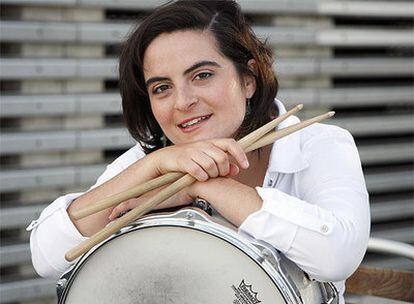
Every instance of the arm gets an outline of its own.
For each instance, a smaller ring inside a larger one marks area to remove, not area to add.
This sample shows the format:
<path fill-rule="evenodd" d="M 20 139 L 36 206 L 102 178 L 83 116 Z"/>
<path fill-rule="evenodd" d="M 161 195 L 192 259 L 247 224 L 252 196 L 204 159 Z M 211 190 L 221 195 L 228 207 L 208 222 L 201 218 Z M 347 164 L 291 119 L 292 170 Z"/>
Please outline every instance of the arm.
<path fill-rule="evenodd" d="M 110 222 L 109 217 L 113 208 L 108 209 L 80 220 L 72 222 L 69 216 L 71 212 L 119 192 L 158 176 L 163 173 L 170 171 L 179 171 L 189 173 L 200 180 L 204 180 L 211 176 L 216 176 L 220 174 L 227 174 L 235 169 L 226 153 L 227 151 L 240 162 L 245 158 L 244 153 L 234 140 L 224 139 L 213 140 L 215 141 L 195 143 L 176 147 L 174 146 L 159 150 L 143 158 L 143 152 L 137 153 L 132 148 L 110 165 L 94 186 L 85 193 L 70 194 L 59 198 L 44 210 L 39 219 L 33 222 L 28 228 L 31 232 L 31 243 L 32 261 L 37 272 L 43 277 L 57 277 L 71 265 L 64 258 L 65 252 L 81 242 L 87 237 L 100 230 Z M 181 198 L 185 201 L 189 197 L 184 193 L 180 193 Z M 132 199 L 126 202 L 141 201 L 141 197 L 136 200 Z M 125 202 L 120 205 L 129 206 Z M 177 203 L 172 201 L 172 205 Z"/>
<path fill-rule="evenodd" d="M 64 258 L 64 253 L 87 238 L 79 231 L 71 220 L 67 211 L 70 204 L 85 195 L 85 191 L 78 193 L 72 193 L 59 197 L 46 208 L 42 212 L 38 219 L 32 222 L 26 230 L 31 231 L 30 242 L 30 246 L 33 266 L 39 275 L 43 277 L 57 278 L 70 267 L 71 263 L 68 263 Z M 136 146 L 126 152 L 107 167 L 103 174 L 99 177 L 95 185 L 88 190 L 92 191 L 97 188 L 124 170 L 144 155 L 140 147 Z"/>
<path fill-rule="evenodd" d="M 251 215 L 242 225 L 239 229 L 273 245 L 312 277 L 321 281 L 342 281 L 353 273 L 360 263 L 364 255 L 369 237 L 370 223 L 368 196 L 357 150 L 351 135 L 345 131 L 339 129 L 329 132 L 315 136 L 301 147 L 310 166 L 306 169 L 294 174 L 292 182 L 292 192 L 288 193 L 276 189 L 262 188 L 257 189 L 263 200 L 263 208 L 258 212 Z"/>
<path fill-rule="evenodd" d="M 154 168 L 152 156 L 148 155 L 131 163 L 128 167 L 116 174 L 116 170 L 111 171 L 108 177 L 104 182 L 98 183 L 87 192 L 72 202 L 67 210 L 70 215 L 73 212 L 81 209 L 93 203 L 115 194 L 119 193 L 153 178 L 157 176 L 156 172 Z M 89 237 L 103 228 L 109 223 L 109 216 L 111 213 L 113 208 L 109 208 L 102 211 L 79 220 L 73 220 L 74 225 L 83 236 Z"/>
<path fill-rule="evenodd" d="M 272 188 L 262 188 L 258 186 L 255 190 L 228 178 L 210 180 L 205 183 L 196 183 L 193 193 L 206 199 L 225 217 L 242 231 L 267 242 L 283 253 L 312 277 L 321 281 L 339 281 L 348 277 L 357 267 L 361 261 L 366 249 L 370 226 L 368 197 L 357 151 L 352 138 L 348 133 L 342 131 L 334 134 L 322 134 L 307 142 L 302 148 L 309 163 L 309 167 L 292 175 L 288 173 L 286 180 L 293 179 L 289 181 L 289 188 L 284 185 L 285 192 Z"/>

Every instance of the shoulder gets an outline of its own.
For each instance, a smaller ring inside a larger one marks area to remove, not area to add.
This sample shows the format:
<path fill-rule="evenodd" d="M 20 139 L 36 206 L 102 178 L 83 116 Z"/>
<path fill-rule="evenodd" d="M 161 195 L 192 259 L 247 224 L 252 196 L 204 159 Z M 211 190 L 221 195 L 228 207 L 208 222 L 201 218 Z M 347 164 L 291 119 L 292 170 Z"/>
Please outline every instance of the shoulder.
<path fill-rule="evenodd" d="M 305 148 L 311 145 L 323 142 L 330 143 L 334 144 L 337 140 L 347 142 L 355 146 L 355 143 L 353 137 L 349 131 L 340 127 L 334 125 L 330 125 L 326 124 L 317 123 L 303 129 L 300 133 L 301 143 L 301 148 Z"/>

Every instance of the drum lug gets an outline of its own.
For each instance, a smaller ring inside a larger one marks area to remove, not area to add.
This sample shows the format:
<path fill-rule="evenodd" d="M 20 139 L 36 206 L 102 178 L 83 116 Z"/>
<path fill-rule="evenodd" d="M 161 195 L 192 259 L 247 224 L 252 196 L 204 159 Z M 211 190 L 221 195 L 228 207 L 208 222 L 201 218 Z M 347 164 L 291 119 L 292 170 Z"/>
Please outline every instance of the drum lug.
<path fill-rule="evenodd" d="M 67 283 L 67 279 L 65 278 L 61 278 L 63 279 L 59 279 L 56 284 L 56 288 L 60 289 L 64 289 Z"/>
<path fill-rule="evenodd" d="M 251 240 L 250 243 L 257 248 L 260 252 L 260 262 L 262 263 L 266 261 L 270 263 L 274 268 L 280 271 L 281 270 L 280 265 L 280 257 L 277 251 L 273 251 L 268 248 L 264 245 L 260 244 L 260 241 L 256 240 Z"/>
<path fill-rule="evenodd" d="M 192 220 L 194 217 L 194 213 L 190 211 L 187 211 L 185 215 L 185 218 L 188 220 Z"/>
<path fill-rule="evenodd" d="M 211 221 L 205 216 L 200 213 L 199 210 L 195 210 L 190 208 L 185 208 L 187 209 L 183 209 L 169 216 L 169 218 L 178 219 L 184 219 L 191 223 L 195 221 L 199 221 L 207 223 L 211 223 Z"/>
<path fill-rule="evenodd" d="M 339 302 L 338 296 L 338 292 L 336 288 L 333 284 L 334 283 L 327 282 L 323 282 L 325 283 L 321 283 L 323 290 L 323 292 L 322 292 L 325 298 L 325 302 L 324 300 L 323 304 L 338 304 Z"/>
<path fill-rule="evenodd" d="M 66 278 L 63 278 L 59 279 L 56 283 L 56 290 L 58 298 L 59 300 L 61 297 L 63 292 L 66 287 L 67 283 L 67 279 Z"/>
<path fill-rule="evenodd" d="M 269 249 L 265 248 L 263 248 L 261 252 L 261 256 L 263 259 L 264 260 L 268 260 L 268 261 L 273 258 L 274 260 L 274 257 L 270 251 Z"/>

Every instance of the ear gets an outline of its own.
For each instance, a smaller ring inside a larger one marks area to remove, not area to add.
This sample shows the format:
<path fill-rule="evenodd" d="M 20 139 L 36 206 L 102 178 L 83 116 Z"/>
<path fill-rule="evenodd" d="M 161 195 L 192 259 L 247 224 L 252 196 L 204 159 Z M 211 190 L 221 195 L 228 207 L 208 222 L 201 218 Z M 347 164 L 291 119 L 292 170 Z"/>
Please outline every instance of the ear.
<path fill-rule="evenodd" d="M 255 77 L 253 75 L 254 75 L 258 74 L 256 73 L 257 69 L 256 66 L 256 62 L 254 59 L 250 59 L 247 64 L 249 68 L 252 72 L 254 74 L 252 75 L 244 75 L 243 77 L 245 92 L 245 97 L 247 98 L 251 98 L 254 94 L 256 90 L 256 81 Z"/>

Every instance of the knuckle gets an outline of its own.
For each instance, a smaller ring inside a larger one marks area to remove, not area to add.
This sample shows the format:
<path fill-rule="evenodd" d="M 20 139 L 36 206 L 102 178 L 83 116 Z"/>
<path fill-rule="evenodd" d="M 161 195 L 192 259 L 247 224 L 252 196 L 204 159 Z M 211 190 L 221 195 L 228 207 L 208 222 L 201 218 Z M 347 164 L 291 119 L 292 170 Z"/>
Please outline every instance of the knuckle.
<path fill-rule="evenodd" d="M 217 156 L 217 160 L 220 164 L 224 164 L 228 162 L 228 158 L 227 154 L 223 154 L 225 153 L 221 154 Z"/>
<path fill-rule="evenodd" d="M 202 173 L 202 169 L 199 167 L 195 165 L 191 166 L 189 166 L 187 170 L 188 173 L 194 176 L 196 176 Z"/>
<path fill-rule="evenodd" d="M 205 166 L 206 169 L 211 170 L 215 168 L 216 166 L 215 162 L 212 160 L 211 160 L 207 162 Z"/>

